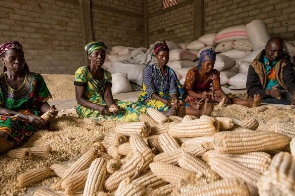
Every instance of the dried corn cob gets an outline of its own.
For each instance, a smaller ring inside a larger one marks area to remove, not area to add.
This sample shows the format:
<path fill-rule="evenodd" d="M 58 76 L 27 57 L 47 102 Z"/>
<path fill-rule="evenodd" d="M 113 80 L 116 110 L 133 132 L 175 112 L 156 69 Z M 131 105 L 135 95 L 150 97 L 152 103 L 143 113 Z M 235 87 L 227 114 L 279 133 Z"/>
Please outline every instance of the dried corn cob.
<path fill-rule="evenodd" d="M 170 125 L 173 124 L 177 124 L 175 123 L 161 123 L 163 124 L 158 124 L 156 128 L 157 128 L 155 133 L 154 131 L 153 134 L 157 134 L 158 135 L 159 134 L 168 132 L 169 128 Z"/>
<path fill-rule="evenodd" d="M 25 187 L 29 185 L 34 184 L 34 183 L 42 181 L 42 180 L 51 176 L 52 172 L 49 168 L 41 168 L 39 169 L 31 170 L 21 174 L 18 176 L 17 177 L 17 183 L 18 187 Z"/>
<path fill-rule="evenodd" d="M 232 118 L 228 117 L 216 117 L 215 119 L 219 122 L 220 128 L 219 126 L 220 131 L 222 131 L 230 129 L 234 127 L 234 122 Z"/>
<path fill-rule="evenodd" d="M 166 122 L 170 121 L 169 120 L 169 118 L 167 118 L 164 114 L 153 108 L 148 108 L 147 110 L 147 114 L 155 121 L 160 124 Z"/>
<path fill-rule="evenodd" d="M 184 150 L 183 151 L 195 156 L 201 156 L 206 152 L 210 150 L 211 150 L 215 149 L 213 147 L 213 143 L 209 142 L 204 142 L 204 143 L 196 145 L 184 146 L 183 146 L 180 148 Z"/>
<path fill-rule="evenodd" d="M 117 159 L 110 159 L 109 161 L 108 159 L 106 166 L 107 172 L 111 174 L 114 173 L 114 172 L 119 170 L 122 165 L 121 161 Z"/>
<path fill-rule="evenodd" d="M 88 173 L 89 169 L 88 167 L 87 169 L 77 172 L 69 176 L 62 181 L 62 186 L 65 190 L 65 194 L 71 194 L 75 193 L 84 189 L 87 178 Z"/>
<path fill-rule="evenodd" d="M 177 149 L 173 151 L 165 152 L 164 152 L 156 155 L 153 160 L 155 162 L 162 162 L 172 164 L 177 164 L 178 162 L 178 160 L 181 156 L 183 150 L 180 148 Z"/>
<path fill-rule="evenodd" d="M 122 156 L 119 152 L 118 148 L 115 146 L 110 146 L 107 150 L 107 152 L 112 158 L 117 159 L 121 159 L 122 157 Z"/>
<path fill-rule="evenodd" d="M 128 177 L 124 179 L 119 183 L 117 190 L 116 189 L 115 194 L 119 192 L 119 193 L 123 191 L 131 182 L 132 181 L 130 177 Z"/>
<path fill-rule="evenodd" d="M 180 145 L 177 140 L 172 137 L 167 133 L 164 133 L 159 135 L 158 140 L 160 146 L 163 150 L 165 152 L 173 151 L 181 147 L 180 146 Z"/>
<path fill-rule="evenodd" d="M 102 142 L 105 147 L 107 148 L 111 146 L 118 146 L 124 143 L 128 142 L 128 138 L 124 134 L 113 132 L 108 132 L 105 136 L 103 142 Z"/>
<path fill-rule="evenodd" d="M 189 115 L 185 115 L 182 119 L 181 123 L 182 122 L 186 122 L 191 121 L 197 119 L 197 117 L 195 116 Z"/>
<path fill-rule="evenodd" d="M 150 149 L 147 144 L 140 135 L 136 134 L 134 134 L 130 136 L 130 145 L 134 153 L 135 152 L 139 152 L 141 153 L 147 149 Z"/>
<path fill-rule="evenodd" d="M 54 164 L 50 166 L 50 168 L 54 173 L 56 175 L 62 178 L 64 178 L 65 171 L 70 167 L 60 164 Z"/>
<path fill-rule="evenodd" d="M 152 135 L 148 137 L 147 140 L 148 145 L 151 149 L 155 148 L 157 150 L 155 151 L 160 153 L 164 151 L 163 150 L 160 145 L 158 139 L 159 135 Z"/>
<path fill-rule="evenodd" d="M 130 135 L 137 134 L 141 135 L 142 137 L 146 137 L 150 135 L 151 131 L 151 127 L 148 122 L 131 122 L 122 124 L 116 126 L 115 131 L 117 133 L 119 133 L 130 136 Z"/>
<path fill-rule="evenodd" d="M 196 145 L 201 144 L 205 142 L 213 142 L 213 136 L 209 136 L 207 137 L 203 137 L 187 138 L 182 138 L 180 139 L 182 143 L 181 146 L 182 147 L 186 147 L 192 145 Z"/>
<path fill-rule="evenodd" d="M 232 195 L 241 196 L 250 196 L 250 194 L 247 186 L 245 182 L 242 180 L 238 178 L 227 178 L 220 180 L 207 184 L 200 186 L 185 186 L 181 187 L 178 194 L 176 195 L 183 196 L 196 196 L 194 195 L 203 196 L 220 196 L 218 195 L 227 196 L 234 196 Z"/>
<path fill-rule="evenodd" d="M 202 160 L 192 156 L 187 153 L 184 152 L 178 161 L 179 166 L 183 168 L 193 172 L 196 173 L 197 180 L 198 179 L 202 178 L 200 177 L 205 177 L 207 183 L 210 183 L 220 179 L 220 177 L 215 171 L 211 170 L 209 165 L 202 161 Z"/>
<path fill-rule="evenodd" d="M 223 132 L 215 133 L 213 142 L 214 148 L 220 153 L 224 153 L 235 154 L 251 152 L 258 151 L 262 151 L 279 149 L 289 144 L 290 140 L 291 139 L 287 136 L 279 133 L 264 131 L 225 131 Z"/>
<path fill-rule="evenodd" d="M 233 161 L 228 158 L 216 156 L 210 156 L 211 155 L 207 156 L 208 165 L 210 165 L 211 169 L 218 173 L 222 178 L 240 178 L 245 181 L 249 188 L 250 193 L 254 196 L 258 194 L 258 190 L 256 184 L 261 175 L 259 173 L 252 170 L 240 164 Z"/>
<path fill-rule="evenodd" d="M 41 117 L 45 122 L 49 122 L 53 120 L 57 115 L 57 111 L 55 107 L 56 106 L 51 106 L 49 110 L 43 114 L 42 113 Z"/>
<path fill-rule="evenodd" d="M 102 157 L 103 158 L 107 161 L 111 159 L 112 159 L 112 157 L 106 153 L 102 152 L 99 152 L 98 156 L 99 155 L 98 157 Z"/>
<path fill-rule="evenodd" d="M 139 121 L 144 122 L 148 122 L 149 123 L 151 127 L 156 127 L 157 126 L 157 122 L 152 118 L 148 115 L 143 113 L 140 113 L 139 117 Z"/>
<path fill-rule="evenodd" d="M 218 132 L 219 128 L 219 124 L 218 121 L 207 118 L 205 119 L 197 119 L 192 121 L 179 123 L 173 126 L 169 127 L 168 133 L 173 137 L 180 138 L 184 137 L 189 138 L 197 137 L 208 136 L 212 135 L 217 132 Z"/>
<path fill-rule="evenodd" d="M 124 143 L 118 146 L 118 150 L 119 154 L 123 155 L 127 155 L 131 150 L 132 152 L 132 150 L 131 146 L 129 142 L 125 142 L 127 143 Z"/>
<path fill-rule="evenodd" d="M 18 149 L 13 149 L 7 152 L 7 155 L 12 158 L 27 159 L 32 158 L 32 153 L 30 149 L 28 148 L 16 148 Z"/>
<path fill-rule="evenodd" d="M 171 184 L 167 184 L 167 185 L 162 186 L 156 189 L 154 189 L 150 192 L 150 196 L 170 196 L 173 191 L 173 190 L 175 187 L 175 186 Z"/>
<path fill-rule="evenodd" d="M 261 174 L 268 169 L 269 166 L 271 161 L 271 156 L 268 154 L 264 152 L 251 152 L 243 154 L 222 154 L 218 153 L 215 151 L 210 151 L 206 153 L 205 153 L 204 157 L 205 156 L 209 154 L 212 156 L 219 156 L 228 158 L 253 170 Z"/>
<path fill-rule="evenodd" d="M 133 180 L 134 183 L 140 184 L 145 187 L 148 188 L 158 188 L 162 186 L 167 184 L 167 182 L 158 177 L 150 171 L 146 173 L 147 174 L 142 175 L 139 177 Z"/>
<path fill-rule="evenodd" d="M 98 152 L 95 150 L 90 149 L 85 153 L 76 161 L 65 171 L 64 178 L 66 178 L 71 175 L 77 172 L 84 170 L 89 167 L 93 160 L 97 158 L 98 156 Z"/>
<path fill-rule="evenodd" d="M 102 191 L 98 192 L 96 196 L 112 196 L 114 195 L 110 193 L 106 193 Z"/>
<path fill-rule="evenodd" d="M 50 153 L 51 149 L 51 147 L 47 146 L 48 147 L 34 146 L 32 147 L 30 147 L 30 151 L 31 151 L 33 156 L 46 156 Z"/>
<path fill-rule="evenodd" d="M 135 196 L 133 195 L 139 196 L 143 196 L 147 195 L 146 188 L 143 186 L 139 184 L 132 182 L 130 183 L 121 189 L 117 190 L 115 194 L 115 196 Z"/>
<path fill-rule="evenodd" d="M 171 164 L 160 162 L 154 162 L 149 164 L 150 168 L 153 173 L 160 178 L 176 186 L 177 186 L 180 181 L 189 177 L 191 177 L 191 179 L 195 179 L 196 182 L 197 180 L 197 179 L 194 173 L 190 171 L 176 166 Z"/>
<path fill-rule="evenodd" d="M 133 151 L 130 151 L 125 157 L 120 160 L 122 164 L 125 164 L 127 162 L 133 157 L 134 153 Z"/>
<path fill-rule="evenodd" d="M 135 153 L 124 165 L 123 163 L 122 167 L 119 170 L 115 172 L 106 179 L 105 185 L 105 189 L 109 191 L 112 191 L 116 189 L 121 181 L 126 178 L 129 177 L 137 176 L 141 171 L 145 161 L 143 156 L 140 153 L 136 152 Z"/>
<path fill-rule="evenodd" d="M 295 131 L 294 133 L 295 127 L 295 125 L 293 123 L 279 122 L 277 123 L 271 124 L 271 126 L 269 126 L 268 130 L 271 131 L 278 132 L 276 133 L 281 133 L 290 137 L 291 138 L 295 137 Z"/>
<path fill-rule="evenodd" d="M 83 194 L 83 196 L 91 196 L 98 192 L 103 190 L 103 186 L 105 181 L 107 172 L 106 167 L 106 161 L 102 158 L 97 158 L 91 163 L 88 174 L 84 189 Z"/>
<path fill-rule="evenodd" d="M 295 174 L 294 176 L 295 170 L 295 160 L 293 156 L 289 153 L 285 152 L 281 152 L 274 156 L 274 157 L 267 171 L 263 173 L 257 184 L 259 190 L 259 194 L 262 195 L 284 195 L 288 196 L 295 195 Z"/>
<path fill-rule="evenodd" d="M 34 192 L 33 196 L 59 196 L 59 194 L 53 192 L 47 189 L 42 189 L 44 188 L 40 189 L 39 189 Z"/>
<path fill-rule="evenodd" d="M 255 119 L 257 118 L 252 117 L 248 117 L 250 118 L 247 118 L 239 122 L 238 125 L 242 127 L 247 129 L 256 130 L 258 128 L 259 124 L 259 122 Z"/>
<path fill-rule="evenodd" d="M 176 123 L 177 123 L 181 122 L 183 118 L 178 116 L 169 116 L 168 119 L 169 117 L 169 121 Z"/>

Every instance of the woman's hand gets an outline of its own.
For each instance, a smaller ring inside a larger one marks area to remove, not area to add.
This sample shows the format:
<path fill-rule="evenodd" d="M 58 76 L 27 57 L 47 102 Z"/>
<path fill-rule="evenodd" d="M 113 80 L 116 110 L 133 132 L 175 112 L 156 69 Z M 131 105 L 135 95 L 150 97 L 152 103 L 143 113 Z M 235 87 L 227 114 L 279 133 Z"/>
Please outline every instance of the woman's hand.
<path fill-rule="evenodd" d="M 162 99 L 161 101 L 168 106 L 171 107 L 172 105 L 170 101 L 166 99 Z"/>
<path fill-rule="evenodd" d="M 106 106 L 102 106 L 102 107 L 99 112 L 100 112 L 100 114 L 109 116 L 109 115 L 113 114 L 108 110 L 110 109 Z"/>
<path fill-rule="evenodd" d="M 207 92 L 205 91 L 200 93 L 199 92 L 199 97 L 197 98 L 207 98 Z"/>
<path fill-rule="evenodd" d="M 28 114 L 30 115 L 26 115 L 27 120 L 32 124 L 38 128 L 41 129 L 45 127 L 45 121 L 39 116 Z"/>

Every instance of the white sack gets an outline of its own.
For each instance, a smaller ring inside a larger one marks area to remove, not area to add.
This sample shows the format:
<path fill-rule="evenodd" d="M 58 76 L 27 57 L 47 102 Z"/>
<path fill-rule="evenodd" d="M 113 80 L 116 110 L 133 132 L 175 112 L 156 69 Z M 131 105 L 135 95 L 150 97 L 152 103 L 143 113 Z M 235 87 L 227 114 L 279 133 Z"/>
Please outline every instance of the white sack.
<path fill-rule="evenodd" d="M 227 56 L 221 54 L 217 54 L 216 56 L 216 60 L 214 65 L 214 69 L 217 69 L 215 70 L 221 71 L 226 69 L 230 69 L 234 67 L 236 63 L 237 62 L 233 59 Z"/>
<path fill-rule="evenodd" d="M 237 62 L 238 66 L 241 62 L 249 62 L 251 63 L 255 58 L 265 47 L 263 46 L 251 52 L 243 57 L 238 59 Z"/>
<path fill-rule="evenodd" d="M 123 93 L 131 92 L 132 90 L 132 88 L 128 79 L 126 73 L 116 73 L 112 74 L 112 94 L 116 94 Z"/>
<path fill-rule="evenodd" d="M 251 63 L 250 62 L 242 61 L 244 62 L 240 62 L 239 67 L 239 73 L 249 72 L 248 71 L 249 67 Z"/>
<path fill-rule="evenodd" d="M 128 80 L 141 86 L 142 86 L 143 79 L 143 75 L 144 69 L 146 66 L 147 65 L 139 64 L 135 64 L 119 62 L 114 62 L 112 66 L 112 70 L 114 70 L 114 73 L 126 73 L 128 78 Z"/>
<path fill-rule="evenodd" d="M 285 46 L 285 51 L 291 56 L 289 57 L 294 57 L 295 55 L 295 47 L 291 44 L 285 41 L 285 44 L 284 48 Z"/>
<path fill-rule="evenodd" d="M 190 50 L 199 50 L 204 47 L 206 46 L 206 44 L 200 41 L 196 40 L 193 41 L 186 46 L 187 49 Z"/>
<path fill-rule="evenodd" d="M 124 49 L 119 51 L 118 55 L 126 55 L 130 56 L 131 52 L 135 50 L 135 48 L 133 47 L 128 47 L 124 48 Z"/>
<path fill-rule="evenodd" d="M 181 60 L 179 61 L 172 61 L 167 63 L 167 65 L 175 71 L 179 69 L 181 69 L 185 67 L 193 67 L 197 65 L 196 62 L 191 61 L 187 60 Z"/>
<path fill-rule="evenodd" d="M 245 73 L 239 73 L 235 75 L 228 80 L 228 82 L 231 86 L 228 88 L 233 89 L 245 89 L 246 87 L 247 76 L 248 72 L 243 72 Z"/>
<path fill-rule="evenodd" d="M 111 61 L 113 63 L 120 61 L 123 61 L 128 59 L 131 57 L 128 55 L 123 55 L 113 54 L 111 55 L 107 55 L 107 59 Z"/>
<path fill-rule="evenodd" d="M 178 78 L 178 79 L 182 80 L 181 79 L 186 77 L 187 72 L 191 69 L 193 68 L 191 67 L 185 67 L 187 68 L 183 68 L 176 71 Z"/>
<path fill-rule="evenodd" d="M 233 59 L 238 59 L 243 57 L 250 53 L 250 51 L 243 51 L 235 49 L 230 50 L 225 52 L 219 53 L 221 54 L 229 57 Z"/>
<path fill-rule="evenodd" d="M 227 42 L 222 42 L 216 45 L 215 49 L 214 50 L 216 53 L 225 52 L 233 49 L 233 44 L 232 46 L 233 41 L 225 41 Z"/>
<path fill-rule="evenodd" d="M 212 33 L 210 34 L 206 34 L 202 36 L 198 39 L 199 41 L 204 43 L 208 46 L 212 46 L 214 45 L 214 41 L 213 41 L 216 35 L 216 33 Z"/>
<path fill-rule="evenodd" d="M 166 43 L 168 46 L 168 47 L 170 50 L 175 49 L 180 49 L 181 48 L 177 43 L 170 41 L 166 41 Z"/>
<path fill-rule="evenodd" d="M 126 46 L 114 46 L 113 48 L 112 46 L 112 51 L 109 53 L 113 54 L 117 54 L 122 50 L 126 48 Z"/>
<path fill-rule="evenodd" d="M 221 85 L 225 85 L 229 83 L 228 82 L 229 78 L 230 78 L 237 74 L 237 73 L 230 69 L 227 69 L 220 72 L 220 83 Z"/>
<path fill-rule="evenodd" d="M 237 40 L 244 39 L 248 39 L 246 31 L 246 25 L 237 25 L 239 26 L 234 26 L 226 28 L 222 30 L 215 36 L 214 41 L 216 43 L 221 43 L 221 42 Z"/>
<path fill-rule="evenodd" d="M 169 55 L 169 61 L 187 60 L 191 60 L 192 61 L 196 59 L 197 57 L 197 55 L 187 50 L 181 49 L 172 49 L 174 50 L 170 50 Z"/>
<path fill-rule="evenodd" d="M 234 49 L 245 51 L 252 51 L 253 49 L 251 42 L 248 40 L 236 40 L 232 42 L 232 45 Z"/>
<path fill-rule="evenodd" d="M 248 38 L 252 45 L 254 51 L 255 50 L 266 45 L 267 41 L 271 38 L 270 37 L 267 31 L 265 24 L 263 20 L 254 20 L 252 21 L 246 25 L 246 30 L 248 37 Z"/>

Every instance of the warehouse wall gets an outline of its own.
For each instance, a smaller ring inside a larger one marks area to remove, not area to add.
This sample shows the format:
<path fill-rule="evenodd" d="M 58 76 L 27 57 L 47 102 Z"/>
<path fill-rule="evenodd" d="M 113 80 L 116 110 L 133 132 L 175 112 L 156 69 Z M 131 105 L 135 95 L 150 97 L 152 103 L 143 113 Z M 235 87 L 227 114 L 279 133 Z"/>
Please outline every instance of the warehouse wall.
<path fill-rule="evenodd" d="M 87 15 L 81 8 L 81 0 L 6 0 L 0 2 L 0 44 L 12 40 L 18 40 L 24 47 L 26 60 L 31 70 L 35 72 L 44 73 L 73 74 L 77 68 L 85 64 L 85 54 L 84 50 L 85 42 L 85 35 L 83 31 L 85 27 L 82 21 L 82 16 Z M 101 40 L 105 42 L 110 49 L 115 45 L 133 46 L 135 47 L 144 46 L 144 42 L 143 1 L 131 0 L 107 0 L 103 1 L 89 0 L 91 6 L 89 22 L 92 25 L 89 33 L 93 40 Z"/>
<path fill-rule="evenodd" d="M 219 31 L 224 28 L 236 25 L 243 24 L 247 24 L 253 20 L 258 19 L 264 20 L 269 34 L 273 36 L 280 36 L 287 40 L 295 40 L 295 0 L 246 0 L 205 0 L 205 14 L 204 33 L 214 33 Z"/>
<path fill-rule="evenodd" d="M 74 69 L 85 61 L 79 56 L 83 55 L 81 25 L 80 9 L 77 1 L 70 1 L 54 0 L 50 1 L 46 0 L 4 0 L 6 1 L 0 1 L 0 42 L 3 43 L 12 40 L 17 40 L 23 45 L 25 52 L 25 57 L 30 68 L 33 71 L 41 73 L 73 73 Z"/>
<path fill-rule="evenodd" d="M 186 40 L 193 40 L 194 36 L 194 1 L 190 0 L 178 0 L 178 5 L 173 6 L 169 8 L 162 9 L 162 0 L 147 0 L 147 9 L 148 31 L 148 40 L 149 44 L 156 42 L 154 41 L 168 40 L 178 42 L 176 43 Z"/>
<path fill-rule="evenodd" d="M 94 40 L 103 40 L 108 47 L 110 52 L 111 47 L 118 45 L 137 47 L 143 46 L 144 40 L 145 39 L 144 34 L 143 1 L 135 0 L 109 0 L 101 1 L 91 0 L 91 14 Z"/>

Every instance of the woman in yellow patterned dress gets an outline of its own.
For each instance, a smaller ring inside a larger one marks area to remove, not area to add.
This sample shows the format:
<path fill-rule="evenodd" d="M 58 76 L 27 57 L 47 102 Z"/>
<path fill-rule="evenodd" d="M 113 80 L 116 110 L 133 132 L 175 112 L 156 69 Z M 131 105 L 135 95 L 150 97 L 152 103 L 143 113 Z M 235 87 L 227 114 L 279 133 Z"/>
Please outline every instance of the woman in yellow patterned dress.
<path fill-rule="evenodd" d="M 106 50 L 107 48 L 103 42 L 91 42 L 85 46 L 85 48 L 87 55 L 90 60 L 90 65 L 78 68 L 75 74 L 74 84 L 75 86 L 76 99 L 78 104 L 76 111 L 79 117 L 84 118 L 104 119 L 106 120 L 111 119 L 120 120 L 125 122 L 130 121 L 138 121 L 139 113 L 142 112 L 146 112 L 145 107 L 136 104 L 132 102 L 125 102 L 113 99 L 111 90 L 112 84 L 112 77 L 111 73 L 103 69 L 102 66 L 105 60 L 106 56 Z"/>

